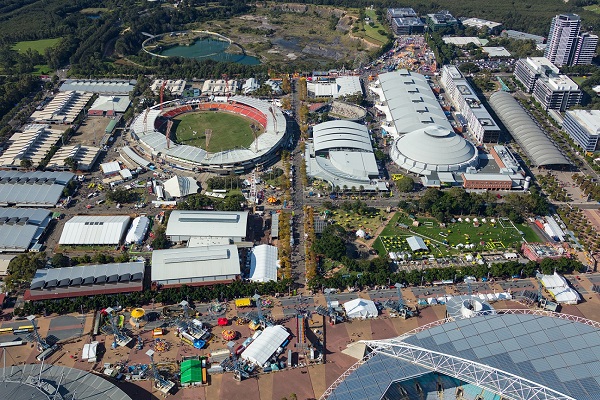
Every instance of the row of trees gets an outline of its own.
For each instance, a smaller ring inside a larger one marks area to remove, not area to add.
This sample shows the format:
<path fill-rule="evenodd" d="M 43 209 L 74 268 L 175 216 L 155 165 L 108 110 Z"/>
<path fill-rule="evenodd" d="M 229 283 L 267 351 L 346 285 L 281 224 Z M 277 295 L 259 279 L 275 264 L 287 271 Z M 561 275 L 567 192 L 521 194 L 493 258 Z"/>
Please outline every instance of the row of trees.
<path fill-rule="evenodd" d="M 278 293 L 287 293 L 292 283 L 292 279 L 282 279 L 276 282 L 269 282 L 263 283 L 236 281 L 230 284 L 198 287 L 183 286 L 179 288 L 172 288 L 157 290 L 148 290 L 126 294 L 108 295 L 101 295 L 54 300 L 48 300 L 25 303 L 23 308 L 16 308 L 13 313 L 17 316 L 36 314 L 49 314 L 56 313 L 63 314 L 83 311 L 88 312 L 114 306 L 118 304 L 124 307 L 136 307 L 145 306 L 155 303 L 160 303 L 164 305 L 176 304 L 185 299 L 191 302 L 209 302 L 217 299 L 221 301 L 237 298 L 253 296 L 254 294 L 265 295 L 274 295 Z"/>
<path fill-rule="evenodd" d="M 391 272 L 389 266 L 389 260 L 381 257 L 370 260 L 357 260 L 343 259 L 351 273 L 343 272 L 337 273 L 331 277 L 327 278 L 322 275 L 318 275 L 308 283 L 310 289 L 335 288 L 342 290 L 348 287 L 364 287 L 368 286 L 392 284 L 396 282 L 414 286 L 426 284 L 431 284 L 436 281 L 445 280 L 452 280 L 458 283 L 468 276 L 473 276 L 479 279 L 488 278 L 506 279 L 514 276 L 522 278 L 535 277 L 538 272 L 549 274 L 556 272 L 562 274 L 569 274 L 575 272 L 586 272 L 586 267 L 575 259 L 566 258 L 554 259 L 545 258 L 540 263 L 532 261 L 525 264 L 514 261 L 495 263 L 490 266 L 484 265 L 438 268 L 430 268 L 418 270 Z"/>
<path fill-rule="evenodd" d="M 226 196 L 224 199 L 218 199 L 201 194 L 194 194 L 186 197 L 185 200 L 178 202 L 177 209 L 184 210 L 192 210 L 213 209 L 221 211 L 239 211 L 243 210 L 247 199 L 240 193 Z"/>
<path fill-rule="evenodd" d="M 491 192 L 480 193 L 468 193 L 462 188 L 454 187 L 445 191 L 433 188 L 428 188 L 418 200 L 410 201 L 399 201 L 399 207 L 409 212 L 416 212 L 429 213 L 441 222 L 445 222 L 458 215 L 496 216 L 507 217 L 517 223 L 521 223 L 526 215 L 546 215 L 549 211 L 549 206 L 545 198 L 539 193 L 535 187 L 531 187 L 531 193 L 510 193 L 501 197 Z"/>

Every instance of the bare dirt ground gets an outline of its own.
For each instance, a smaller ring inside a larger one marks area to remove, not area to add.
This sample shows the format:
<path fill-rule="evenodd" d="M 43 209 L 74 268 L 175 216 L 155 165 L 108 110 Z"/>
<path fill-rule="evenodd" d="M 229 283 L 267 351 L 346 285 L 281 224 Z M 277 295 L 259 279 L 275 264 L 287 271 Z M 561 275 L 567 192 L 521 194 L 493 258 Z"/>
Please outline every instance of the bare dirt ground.
<path fill-rule="evenodd" d="M 79 144 L 91 146 L 97 146 L 105 133 L 105 130 L 111 119 L 107 117 L 90 117 L 85 119 L 85 121 L 78 130 L 77 134 L 72 137 L 69 144 Z"/>

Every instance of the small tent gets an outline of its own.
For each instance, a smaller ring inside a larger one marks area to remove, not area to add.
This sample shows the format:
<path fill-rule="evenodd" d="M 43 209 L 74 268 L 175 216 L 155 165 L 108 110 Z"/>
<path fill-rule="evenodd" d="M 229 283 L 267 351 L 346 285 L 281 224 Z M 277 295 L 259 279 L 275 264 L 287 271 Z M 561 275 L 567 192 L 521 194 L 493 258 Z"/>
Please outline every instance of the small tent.
<path fill-rule="evenodd" d="M 82 360 L 86 360 L 91 363 L 96 362 L 98 342 L 94 341 L 92 342 L 83 346 Z"/>
<path fill-rule="evenodd" d="M 358 298 L 345 303 L 344 303 L 343 307 L 344 307 L 347 317 L 352 319 L 359 318 L 365 319 L 366 318 L 372 318 L 377 317 L 378 313 L 377 307 L 376 307 L 374 301 Z"/>

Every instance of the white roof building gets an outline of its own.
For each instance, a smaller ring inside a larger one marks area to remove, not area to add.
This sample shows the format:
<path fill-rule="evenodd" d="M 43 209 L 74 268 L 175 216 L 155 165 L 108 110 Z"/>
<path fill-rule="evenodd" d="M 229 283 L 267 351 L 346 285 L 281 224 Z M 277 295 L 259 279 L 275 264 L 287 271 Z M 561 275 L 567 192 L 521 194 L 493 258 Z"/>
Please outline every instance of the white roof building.
<path fill-rule="evenodd" d="M 378 316 L 378 310 L 373 301 L 360 298 L 358 298 L 347 302 L 343 304 L 344 309 L 348 318 L 353 319 L 361 318 L 362 319 L 370 318 L 374 318 Z"/>
<path fill-rule="evenodd" d="M 193 177 L 174 176 L 163 183 L 164 189 L 166 193 L 168 198 L 179 198 L 184 197 L 190 194 L 194 194 L 198 192 L 199 186 L 197 182 Z"/>
<path fill-rule="evenodd" d="M 504 47 L 499 46 L 501 47 L 482 47 L 482 50 L 489 55 L 489 57 L 493 58 L 500 57 L 511 57 L 511 53 Z"/>
<path fill-rule="evenodd" d="M 169 91 L 172 95 L 176 96 L 180 96 L 182 95 L 186 85 L 186 80 L 166 80 L 166 82 L 165 89 Z M 162 86 L 165 81 L 161 79 L 157 79 L 151 84 L 151 89 L 155 94 L 159 94 Z"/>
<path fill-rule="evenodd" d="M 166 235 L 174 242 L 188 241 L 193 237 L 216 238 L 228 238 L 230 243 L 241 242 L 246 237 L 248 216 L 248 211 L 241 211 L 237 212 L 229 211 L 194 211 L 174 210 L 169 218 L 166 231 Z"/>
<path fill-rule="evenodd" d="M 93 111 L 121 113 L 125 112 L 129 106 L 131 102 L 128 96 L 116 96 L 100 95 L 94 102 L 90 108 L 88 112 L 90 115 L 95 113 L 89 113 L 89 111 Z"/>
<path fill-rule="evenodd" d="M 166 287 L 184 285 L 203 285 L 221 282 L 230 282 L 236 280 L 240 274 L 240 264 L 238 250 L 235 245 L 221 245 L 219 246 L 208 246 L 188 248 L 182 248 L 163 250 L 155 250 L 152 254 L 151 279 L 158 284 Z"/>
<path fill-rule="evenodd" d="M 287 340 L 290 335 L 286 328 L 280 325 L 266 327 L 260 335 L 250 343 L 246 349 L 241 353 L 241 358 L 258 366 L 263 367 L 269 360 L 281 345 Z"/>
<path fill-rule="evenodd" d="M 267 244 L 263 244 L 253 248 L 251 255 L 250 273 L 249 280 L 256 282 L 260 282 L 277 281 L 278 257 L 278 248 Z"/>
<path fill-rule="evenodd" d="M 66 222 L 59 240 L 59 245 L 115 245 L 120 244 L 130 221 L 130 216 L 94 216 L 85 215 L 81 216 L 75 216 Z"/>
<path fill-rule="evenodd" d="M 246 95 L 255 91 L 259 89 L 260 88 L 260 84 L 259 84 L 257 79 L 255 78 L 248 78 L 242 85 L 242 90 L 244 94 L 245 95 Z"/>
<path fill-rule="evenodd" d="M 551 294 L 558 303 L 569 304 L 576 304 L 581 301 L 581 297 L 577 291 L 570 287 L 565 278 L 555 272 L 553 275 L 542 275 L 540 279 L 542 284 Z"/>
<path fill-rule="evenodd" d="M 24 252 L 39 241 L 48 226 L 51 219 L 51 212 L 46 210 L 38 209 L 10 208 L 0 208 L 0 252 Z"/>
<path fill-rule="evenodd" d="M 129 244 L 132 243 L 141 244 L 145 237 L 147 233 L 149 227 L 150 221 L 148 217 L 144 216 L 140 216 L 135 218 L 132 223 L 132 225 L 128 232 L 126 236 L 125 242 Z"/>
<path fill-rule="evenodd" d="M 51 129 L 50 125 L 42 124 L 29 124 L 24 127 L 21 132 L 14 133 L 4 144 L 5 149 L 0 156 L 0 166 L 9 167 L 19 167 L 22 160 L 27 159 L 31 161 L 34 167 L 41 163 L 43 159 L 47 156 L 54 146 L 58 144 L 64 131 L 63 129 Z"/>
<path fill-rule="evenodd" d="M 412 251 L 428 250 L 428 248 L 422 238 L 417 236 L 412 236 L 407 238 L 406 239 L 406 240 L 410 247 Z"/>
<path fill-rule="evenodd" d="M 104 175 L 114 175 L 118 174 L 121 169 L 119 162 L 115 161 L 111 161 L 113 162 L 108 162 L 100 164 L 100 167 Z"/>
<path fill-rule="evenodd" d="M 462 25 L 472 27 L 479 29 L 485 27 L 489 30 L 491 30 L 499 28 L 503 24 L 496 22 L 487 20 L 479 18 L 469 18 L 462 21 Z"/>
<path fill-rule="evenodd" d="M 489 42 L 489 40 L 476 37 L 454 37 L 446 36 L 441 39 L 447 44 L 452 44 L 460 47 L 465 46 L 470 43 L 472 43 L 479 47 L 484 46 Z"/>
<path fill-rule="evenodd" d="M 315 97 L 330 97 L 337 98 L 345 96 L 358 94 L 362 95 L 363 92 L 359 76 L 342 76 L 335 79 L 335 82 L 307 82 L 307 89 L 310 94 Z"/>
<path fill-rule="evenodd" d="M 366 190 L 387 190 L 385 184 L 381 185 L 378 181 L 379 171 L 373 151 L 370 134 L 366 126 L 350 121 L 334 120 L 315 125 L 313 129 L 313 139 L 306 147 L 305 159 L 307 164 L 307 172 L 312 177 L 324 180 L 335 186 L 350 188 L 354 186 L 357 190 L 361 185 Z"/>

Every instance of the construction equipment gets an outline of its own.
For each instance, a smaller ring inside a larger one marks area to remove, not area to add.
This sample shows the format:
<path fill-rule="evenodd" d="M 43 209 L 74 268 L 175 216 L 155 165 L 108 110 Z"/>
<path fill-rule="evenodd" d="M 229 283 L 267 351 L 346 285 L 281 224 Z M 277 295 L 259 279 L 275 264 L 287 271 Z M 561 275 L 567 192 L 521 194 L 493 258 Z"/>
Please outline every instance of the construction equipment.
<path fill-rule="evenodd" d="M 330 323 L 332 324 L 336 324 L 338 322 L 343 322 L 344 320 L 343 316 L 338 313 L 332 306 L 332 303 L 330 295 L 331 293 L 331 289 L 325 289 L 324 292 L 326 296 L 327 304 L 327 312 L 330 319 Z"/>
<path fill-rule="evenodd" d="M 132 339 L 125 334 L 119 329 L 118 324 L 116 319 L 117 315 L 116 310 L 110 307 L 104 310 L 107 314 L 107 317 L 111 325 L 114 340 L 111 346 L 114 350 L 118 347 L 123 347 L 127 345 Z"/>
<path fill-rule="evenodd" d="M 154 351 L 149 349 L 145 354 L 149 356 L 150 360 L 150 368 L 151 366 L 155 386 L 160 392 L 164 394 L 168 394 L 175 385 L 176 384 L 164 378 L 159 372 L 153 359 Z"/>
<path fill-rule="evenodd" d="M 170 118 L 167 123 L 166 134 L 166 139 L 167 149 L 170 149 L 170 135 L 173 124 L 173 122 Z"/>
<path fill-rule="evenodd" d="M 167 80 L 164 80 L 161 86 L 160 91 L 160 109 L 161 113 L 163 111 L 164 91 L 167 84 Z"/>
<path fill-rule="evenodd" d="M 34 314 L 27 317 L 27 318 L 31 323 L 33 327 L 33 331 L 31 335 L 32 339 L 36 343 L 37 347 L 40 352 L 36 357 L 38 361 L 42 361 L 49 357 L 58 349 L 58 345 L 49 345 L 39 334 Z"/>
<path fill-rule="evenodd" d="M 415 315 L 414 311 L 404 303 L 403 297 L 401 291 L 402 285 L 399 283 L 397 283 L 393 286 L 396 288 L 398 300 L 396 301 L 392 300 L 388 300 L 384 303 L 384 307 L 385 307 L 396 312 L 404 319 L 406 319 Z"/>

